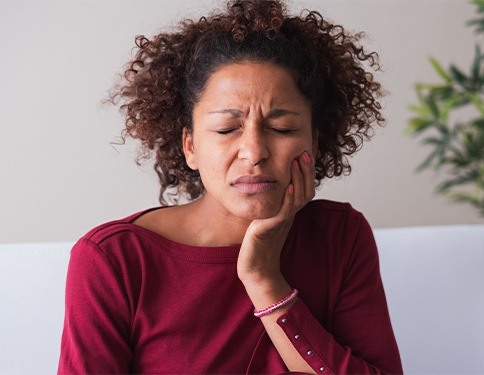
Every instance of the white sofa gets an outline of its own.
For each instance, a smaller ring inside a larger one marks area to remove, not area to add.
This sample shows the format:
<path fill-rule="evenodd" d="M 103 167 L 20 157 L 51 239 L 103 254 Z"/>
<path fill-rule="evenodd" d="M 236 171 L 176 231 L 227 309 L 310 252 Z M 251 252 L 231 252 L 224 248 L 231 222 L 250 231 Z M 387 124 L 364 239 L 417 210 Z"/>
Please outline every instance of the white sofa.
<path fill-rule="evenodd" d="M 380 254 L 381 270 L 395 332 L 400 349 L 405 372 L 409 374 L 484 374 L 484 225 L 468 225 L 385 229 L 375 231 Z M 72 243 L 42 243 L 38 244 L 4 244 L 0 246 L 0 374 L 51 374 L 56 372 L 64 310 L 64 287 L 69 253 Z"/>

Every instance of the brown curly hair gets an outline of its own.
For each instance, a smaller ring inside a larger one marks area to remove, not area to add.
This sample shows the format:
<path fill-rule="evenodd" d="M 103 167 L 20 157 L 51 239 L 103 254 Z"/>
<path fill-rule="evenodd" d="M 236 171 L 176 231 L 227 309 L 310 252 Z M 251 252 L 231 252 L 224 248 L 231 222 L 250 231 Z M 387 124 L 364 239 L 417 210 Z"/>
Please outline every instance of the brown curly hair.
<path fill-rule="evenodd" d="M 142 145 L 138 161 L 155 154 L 155 169 L 161 183 L 160 204 L 166 204 L 167 189 L 174 188 L 176 193 L 185 194 L 191 201 L 200 196 L 204 189 L 199 173 L 189 168 L 185 160 L 181 141 L 183 128 L 192 131 L 192 112 L 211 74 L 223 65 L 243 61 L 267 61 L 288 69 L 295 75 L 298 88 L 311 104 L 313 130 L 318 130 L 318 152 L 315 156 L 316 186 L 325 178 L 349 174 L 351 170 L 347 157 L 359 150 L 364 140 L 371 139 L 373 124 L 383 125 L 384 121 L 379 100 L 383 93 L 381 85 L 374 80 L 373 74 L 365 70 L 365 66 L 379 71 L 378 55 L 374 52 L 367 54 L 358 43 L 363 34 L 350 35 L 339 25 L 332 25 L 316 11 L 306 11 L 300 16 L 289 16 L 283 2 L 278 0 L 232 0 L 227 3 L 226 11 L 201 18 L 197 21 L 183 20 L 175 31 L 158 34 L 151 39 L 137 35 L 134 57 L 126 66 L 123 80 L 111 93 L 112 104 L 122 102 L 120 109 L 126 118 L 122 139 L 128 136 L 140 140 Z"/>

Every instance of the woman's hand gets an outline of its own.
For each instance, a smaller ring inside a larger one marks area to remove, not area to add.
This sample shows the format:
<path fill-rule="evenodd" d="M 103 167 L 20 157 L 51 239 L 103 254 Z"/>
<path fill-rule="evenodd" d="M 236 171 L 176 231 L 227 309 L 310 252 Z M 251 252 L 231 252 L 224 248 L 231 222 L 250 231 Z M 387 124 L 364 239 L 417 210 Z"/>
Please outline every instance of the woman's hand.
<path fill-rule="evenodd" d="M 315 196 L 314 176 L 315 178 L 314 159 L 306 152 L 305 152 L 292 162 L 291 169 L 291 181 L 286 190 L 280 210 L 275 216 L 267 219 L 255 220 L 249 225 L 242 243 L 237 265 L 238 275 L 244 286 L 256 310 L 265 308 L 279 301 L 290 293 L 291 288 L 281 273 L 280 264 L 280 257 L 283 246 L 293 222 L 294 215 L 310 201 Z M 293 302 L 292 302 L 268 315 L 260 317 L 265 329 L 279 354 L 290 371 L 316 374 L 314 371 L 298 352 L 277 323 L 277 319 L 289 309 Z"/>
<path fill-rule="evenodd" d="M 238 276 L 246 287 L 255 286 L 262 287 L 263 282 L 269 288 L 291 290 L 288 286 L 283 286 L 284 282 L 280 269 L 280 256 L 282 248 L 293 222 L 294 215 L 310 201 L 315 195 L 314 177 L 315 173 L 314 160 L 306 151 L 293 161 L 291 167 L 291 181 L 286 190 L 280 210 L 276 215 L 270 218 L 251 221 L 242 243 L 237 266 Z"/>

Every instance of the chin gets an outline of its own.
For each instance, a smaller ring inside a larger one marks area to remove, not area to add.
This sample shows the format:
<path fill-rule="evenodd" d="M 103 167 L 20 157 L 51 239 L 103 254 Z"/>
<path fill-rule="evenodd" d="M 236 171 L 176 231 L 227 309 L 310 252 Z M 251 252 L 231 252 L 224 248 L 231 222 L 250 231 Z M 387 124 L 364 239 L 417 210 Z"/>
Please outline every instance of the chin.
<path fill-rule="evenodd" d="M 266 219 L 275 216 L 279 211 L 282 203 L 275 203 L 274 200 L 270 201 L 258 200 L 252 200 L 247 202 L 241 202 L 235 207 L 233 211 L 238 217 L 243 218 L 249 220 L 262 219 Z"/>

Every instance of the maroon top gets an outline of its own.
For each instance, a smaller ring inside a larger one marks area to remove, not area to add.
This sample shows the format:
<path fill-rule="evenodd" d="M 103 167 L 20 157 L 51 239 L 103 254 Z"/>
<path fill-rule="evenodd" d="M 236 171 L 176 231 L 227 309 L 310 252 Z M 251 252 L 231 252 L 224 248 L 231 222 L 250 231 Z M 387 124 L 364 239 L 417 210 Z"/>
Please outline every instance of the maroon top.
<path fill-rule="evenodd" d="M 236 265 L 240 245 L 221 247 L 195 247 L 173 242 L 153 232 L 132 223 L 142 212 L 125 219 L 104 224 L 92 230 L 79 240 L 72 250 L 67 279 L 65 320 L 58 373 L 143 373 L 158 374 L 257 373 L 274 374 L 288 371 L 265 331 L 261 321 L 253 315 L 253 306 L 237 276 Z M 402 372 L 401 362 L 391 325 L 379 270 L 378 257 L 372 231 L 363 216 L 348 204 L 317 200 L 311 202 L 297 214 L 283 249 L 281 260 L 282 272 L 290 285 L 300 291 L 297 302 L 277 321 L 296 348 L 316 372 L 324 374 Z"/>

